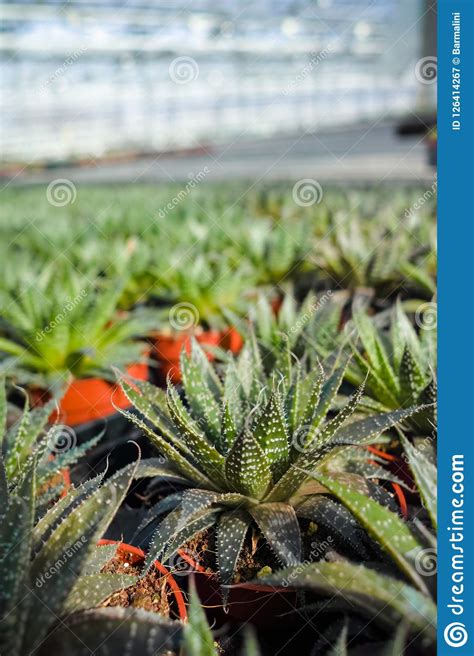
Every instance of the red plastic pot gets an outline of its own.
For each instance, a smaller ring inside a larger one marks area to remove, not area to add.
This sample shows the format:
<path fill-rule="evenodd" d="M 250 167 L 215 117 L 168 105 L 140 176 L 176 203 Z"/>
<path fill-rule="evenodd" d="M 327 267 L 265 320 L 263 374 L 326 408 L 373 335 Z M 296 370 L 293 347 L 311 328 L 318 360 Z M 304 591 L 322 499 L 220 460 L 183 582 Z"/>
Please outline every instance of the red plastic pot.
<path fill-rule="evenodd" d="M 110 416 L 116 412 L 118 408 L 128 408 L 130 404 L 127 398 L 118 384 L 112 383 L 99 378 L 74 379 L 69 385 L 64 395 L 59 402 L 59 409 L 52 412 L 49 418 L 49 422 L 74 426 Z M 149 368 L 147 363 L 136 363 L 127 367 L 126 371 L 128 375 L 139 380 L 148 380 Z M 48 391 L 35 389 L 30 392 L 32 406 L 42 406 L 51 398 Z"/>
<path fill-rule="evenodd" d="M 155 359 L 159 365 L 158 374 L 161 383 L 166 382 L 168 376 L 174 384 L 181 382 L 181 375 L 179 363 L 182 349 L 185 348 L 188 354 L 191 348 L 191 338 L 194 337 L 201 345 L 220 346 L 223 338 L 223 333 L 216 330 L 209 330 L 195 333 L 173 334 L 166 334 L 156 333 L 151 336 L 152 345 L 151 357 Z M 211 353 L 207 353 L 208 360 L 214 359 Z"/>
<path fill-rule="evenodd" d="M 170 572 L 163 564 L 156 560 L 154 563 L 155 568 L 166 578 L 167 585 L 172 593 L 176 608 L 176 613 L 180 620 L 187 621 L 187 613 L 186 606 L 182 592 L 176 581 Z M 117 544 L 117 555 L 126 555 L 130 557 L 133 565 L 141 565 L 145 559 L 145 553 L 140 549 L 131 545 L 113 540 L 105 539 L 101 539 L 98 543 L 99 546 Z"/>
<path fill-rule="evenodd" d="M 414 483 L 409 471 L 404 462 L 401 458 L 385 452 L 371 446 L 367 446 L 366 449 L 389 463 L 389 469 L 408 485 L 413 488 Z M 405 519 L 408 517 L 408 506 L 405 494 L 402 488 L 398 483 L 393 482 L 391 483 L 399 504 L 401 512 Z"/>
<path fill-rule="evenodd" d="M 270 626 L 274 624 L 277 617 L 288 613 L 297 608 L 297 592 L 285 587 L 272 587 L 256 584 L 244 583 L 230 587 L 226 609 L 224 609 L 219 581 L 217 575 L 206 570 L 198 563 L 184 550 L 179 550 L 178 554 L 190 567 L 194 575 L 196 586 L 201 602 L 209 617 L 217 626 L 221 626 L 231 619 L 236 621 L 249 623 L 256 626 Z M 285 621 L 291 621 L 287 617 Z"/>

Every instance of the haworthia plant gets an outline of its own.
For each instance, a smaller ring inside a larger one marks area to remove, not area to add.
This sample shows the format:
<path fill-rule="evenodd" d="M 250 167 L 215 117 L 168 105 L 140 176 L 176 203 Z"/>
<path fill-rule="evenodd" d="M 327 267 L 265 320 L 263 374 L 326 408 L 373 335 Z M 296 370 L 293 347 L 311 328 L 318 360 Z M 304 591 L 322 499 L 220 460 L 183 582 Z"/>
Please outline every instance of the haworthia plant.
<path fill-rule="evenodd" d="M 362 404 L 370 410 L 387 410 L 419 404 L 427 405 L 424 410 L 412 416 L 407 422 L 416 435 L 431 435 L 436 429 L 436 332 L 433 328 L 432 317 L 425 322 L 421 321 L 419 335 L 414 329 L 398 301 L 391 313 L 390 331 L 382 330 L 361 310 L 355 311 L 352 322 L 346 326 L 349 341 L 353 352 L 353 359 L 346 372 L 346 379 L 356 386 L 366 379 L 365 397 Z M 435 304 L 429 304 L 427 312 L 435 312 Z"/>
<path fill-rule="evenodd" d="M 335 213 L 323 237 L 315 246 L 315 252 L 312 259 L 320 271 L 327 274 L 328 284 L 355 291 L 359 288 L 372 291 L 381 300 L 394 293 L 408 290 L 429 299 L 435 293 L 436 257 L 435 251 L 434 222 L 429 227 L 429 233 L 421 235 L 425 228 L 419 221 L 410 226 L 410 230 L 401 229 L 399 220 L 366 220 L 352 210 L 340 217 Z M 430 253 L 427 248 L 419 249 L 419 243 L 433 244 L 433 249 Z M 412 238 L 414 234 L 420 235 L 417 239 Z"/>
<path fill-rule="evenodd" d="M 117 307 L 125 281 L 118 278 L 99 286 L 92 284 L 87 276 L 80 276 L 72 266 L 64 266 L 59 275 L 54 269 L 54 277 L 50 268 L 45 270 L 32 285 L 25 285 L 20 296 L 17 288 L 0 289 L 3 330 L 0 339 L 0 370 L 20 384 L 32 384 L 59 393 L 65 386 L 70 377 L 98 376 L 112 380 L 111 365 L 124 366 L 136 362 L 142 357 L 143 345 L 134 338 L 144 334 L 152 327 L 148 315 L 136 313 L 125 316 L 117 315 Z"/>
<path fill-rule="evenodd" d="M 302 555 L 300 522 L 301 518 L 324 522 L 329 516 L 323 496 L 318 500 L 317 487 L 310 479 L 310 474 L 327 472 L 337 481 L 340 476 L 365 491 L 378 488 L 368 484 L 367 469 L 359 474 L 356 463 L 350 468 L 354 446 L 368 444 L 396 424 L 411 416 L 417 408 L 408 408 L 349 423 L 363 393 L 362 387 L 336 415 L 330 413 L 345 372 L 345 364 L 326 376 L 322 370 L 303 374 L 302 366 L 290 366 L 287 380 L 277 371 L 267 378 L 258 351 L 252 342 L 245 347 L 238 359 L 229 361 L 223 379 L 219 378 L 196 342 L 189 353 L 182 352 L 181 369 L 183 374 L 184 402 L 170 382 L 166 393 L 140 381 L 122 381 L 123 389 L 142 416 L 124 411 L 125 416 L 142 428 L 169 461 L 170 472 L 177 472 L 184 478 L 183 489 L 175 498 L 172 510 L 160 523 L 152 540 L 147 562 L 149 567 L 156 557 L 164 561 L 201 531 L 211 529 L 216 533 L 216 568 L 224 585 L 232 582 L 235 569 L 250 529 L 259 529 L 281 564 L 288 565 L 299 563 Z M 345 519 L 343 510 L 333 512 L 332 530 L 344 540 L 357 538 L 356 527 Z M 383 477 L 383 470 L 377 466 L 378 477 Z"/>
<path fill-rule="evenodd" d="M 411 633 L 412 638 L 431 648 L 436 642 L 436 614 L 435 593 L 429 581 L 435 569 L 426 565 L 427 560 L 436 556 L 431 537 L 425 532 L 418 531 L 416 523 L 408 523 L 395 514 L 372 499 L 353 489 L 349 485 L 340 483 L 327 476 L 316 474 L 317 479 L 331 495 L 337 498 L 350 512 L 371 537 L 374 543 L 386 553 L 396 569 L 384 574 L 375 562 L 370 567 L 365 564 L 355 564 L 347 561 L 308 563 L 295 569 L 289 568 L 260 581 L 272 585 L 280 585 L 286 581 L 291 587 L 311 590 L 330 595 L 337 595 L 347 602 L 346 613 L 363 613 L 370 616 L 375 623 L 402 623 L 402 630 L 396 635 L 392 644 L 386 644 L 386 654 L 397 654 L 393 650 L 404 644 L 407 632 Z M 416 452 L 411 452 L 409 458 L 414 469 L 420 465 Z M 425 487 L 428 477 L 428 472 L 422 483 Z M 397 578 L 397 568 L 402 578 Z"/>
<path fill-rule="evenodd" d="M 115 654 L 122 656 L 180 656 L 180 652 L 183 629 L 182 624 L 160 617 L 156 613 L 134 608 L 108 607 L 77 612 L 65 619 L 38 650 L 38 656 L 48 656 L 52 654 L 57 656 L 108 656 Z M 199 652 L 194 656 L 201 656 Z"/>
<path fill-rule="evenodd" d="M 48 419 L 57 404 L 53 399 L 42 407 L 29 409 L 29 402 L 26 393 L 24 409 L 15 419 L 12 424 L 8 426 L 7 417 L 10 408 L 7 400 L 5 380 L 0 376 L 0 451 L 3 457 L 8 489 L 12 491 L 20 487 L 35 460 L 36 476 L 36 504 L 39 510 L 65 491 L 64 470 L 78 462 L 80 458 L 100 440 L 101 434 L 78 446 L 77 439 L 73 430 L 66 426 L 55 424 L 49 426 Z"/>
<path fill-rule="evenodd" d="M 414 479 L 424 505 L 428 513 L 433 526 L 437 528 L 437 471 L 436 467 L 424 454 L 421 448 L 416 448 L 402 435 L 402 443 L 404 448 L 408 463 L 413 474 Z"/>
<path fill-rule="evenodd" d="M 158 277 L 158 281 L 162 289 L 162 294 L 170 303 L 187 304 L 189 326 L 198 323 L 207 328 L 220 329 L 225 328 L 226 322 L 223 312 L 224 307 L 240 316 L 245 313 L 247 306 L 245 296 L 255 285 L 255 279 L 252 271 L 240 263 L 238 269 L 233 268 L 223 257 L 208 258 L 206 253 L 195 253 L 192 262 L 188 262 L 187 266 L 183 268 L 181 258 L 170 252 L 165 257 L 165 263 L 162 262 Z M 169 330 L 170 326 L 169 309 L 168 307 L 161 323 Z M 178 320 L 170 327 L 175 330 L 181 326 Z"/>
<path fill-rule="evenodd" d="M 184 627 L 182 644 L 180 656 L 218 656 L 222 651 L 218 646 L 209 627 L 204 609 L 201 605 L 194 581 L 195 580 L 191 579 L 189 592 L 188 621 Z M 244 636 L 244 644 L 241 652 L 242 656 L 260 656 L 260 649 L 255 635 L 248 629 Z"/>
<path fill-rule="evenodd" d="M 346 612 L 354 611 L 365 614 L 382 623 L 387 623 L 392 626 L 402 619 L 408 623 L 414 635 L 420 637 L 429 645 L 434 645 L 436 638 L 436 606 L 432 599 L 404 581 L 381 573 L 364 565 L 345 562 L 328 562 L 323 561 L 316 563 L 306 563 L 296 568 L 287 568 L 265 578 L 259 578 L 259 583 L 280 587 L 283 581 L 291 581 L 291 588 L 312 591 L 329 596 L 338 595 L 346 602 Z"/>
<path fill-rule="evenodd" d="M 175 631 L 176 627 L 166 628 L 157 614 L 154 619 L 136 617 L 134 613 L 117 609 L 95 609 L 99 604 L 112 593 L 133 583 L 137 577 L 102 572 L 103 564 L 114 555 L 110 548 L 96 546 L 123 500 L 134 476 L 155 474 L 160 471 L 151 462 L 146 465 L 135 463 L 118 472 L 102 485 L 100 476 L 70 490 L 67 495 L 43 513 L 38 520 L 35 516 L 37 481 L 35 456 L 27 463 L 20 482 L 12 488 L 8 486 L 3 458 L 0 453 L 0 587 L 0 653 L 12 656 L 25 656 L 32 653 L 60 653 L 61 631 L 66 644 L 73 634 L 65 629 L 67 625 L 76 634 L 80 633 L 95 646 L 100 646 L 99 635 L 107 636 L 116 628 L 123 642 L 136 639 L 144 647 L 143 654 L 154 654 L 153 641 L 149 641 L 150 648 L 146 649 L 147 637 Z M 84 643 L 76 643 L 77 653 L 83 653 Z M 137 630 L 137 619 L 143 620 Z"/>
<path fill-rule="evenodd" d="M 296 301 L 291 291 L 287 290 L 277 313 L 266 296 L 261 295 L 250 309 L 248 321 L 234 315 L 230 315 L 233 324 L 237 325 L 246 339 L 255 338 L 258 344 L 265 369 L 268 373 L 276 367 L 281 367 L 288 350 L 297 357 L 313 354 L 324 358 L 336 347 L 339 337 L 341 320 L 345 299 L 344 295 L 337 295 L 330 290 L 320 296 L 310 293 L 300 304 Z"/>

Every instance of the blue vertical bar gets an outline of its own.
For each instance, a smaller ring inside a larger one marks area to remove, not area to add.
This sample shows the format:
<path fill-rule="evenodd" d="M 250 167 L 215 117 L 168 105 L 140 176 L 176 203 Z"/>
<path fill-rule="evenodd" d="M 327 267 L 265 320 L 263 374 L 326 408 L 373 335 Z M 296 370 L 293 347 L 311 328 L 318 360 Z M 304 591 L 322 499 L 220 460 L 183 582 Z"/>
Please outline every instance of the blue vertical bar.
<path fill-rule="evenodd" d="M 439 272 L 439 431 L 438 454 L 439 484 L 438 581 L 438 656 L 474 655 L 474 390 L 473 386 L 474 354 L 474 175 L 473 165 L 474 145 L 474 0 L 438 0 L 438 198 Z"/>

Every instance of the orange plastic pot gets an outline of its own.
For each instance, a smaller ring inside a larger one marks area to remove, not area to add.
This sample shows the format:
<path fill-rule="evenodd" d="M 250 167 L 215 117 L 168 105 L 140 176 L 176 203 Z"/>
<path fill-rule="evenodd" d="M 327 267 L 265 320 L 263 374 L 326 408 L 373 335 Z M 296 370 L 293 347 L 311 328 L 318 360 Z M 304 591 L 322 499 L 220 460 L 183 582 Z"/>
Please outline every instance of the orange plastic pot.
<path fill-rule="evenodd" d="M 67 494 L 71 486 L 70 472 L 69 468 L 64 468 L 59 471 L 57 475 L 61 477 L 63 485 L 62 484 L 62 489 L 60 493 L 60 498 L 64 498 Z M 44 489 L 46 489 L 54 484 L 52 481 L 46 481 Z M 54 455 L 51 453 L 48 459 L 50 461 L 54 460 Z"/>
<path fill-rule="evenodd" d="M 65 497 L 66 496 L 68 491 L 71 486 L 71 482 L 70 473 L 69 469 L 63 469 L 61 473 L 64 483 L 64 487 L 62 492 L 61 493 L 61 498 Z"/>
<path fill-rule="evenodd" d="M 173 597 L 177 617 L 184 622 L 187 620 L 187 611 L 183 595 L 179 586 L 170 572 L 163 564 L 157 560 L 153 562 L 155 567 L 164 577 Z M 99 546 L 116 544 L 118 555 L 129 556 L 133 565 L 142 565 L 145 559 L 145 553 L 140 549 L 131 545 L 113 540 L 105 539 L 101 539 L 98 543 Z"/>
<path fill-rule="evenodd" d="M 223 332 L 220 346 L 230 351 L 235 354 L 238 354 L 243 347 L 244 341 L 242 337 L 235 327 L 230 327 Z"/>
<path fill-rule="evenodd" d="M 179 383 L 181 380 L 181 375 L 179 363 L 182 349 L 185 348 L 188 354 L 191 348 L 191 338 L 194 337 L 201 345 L 219 346 L 223 337 L 222 331 L 210 330 L 192 334 L 188 333 L 180 335 L 175 334 L 171 335 L 156 333 L 151 336 L 153 346 L 151 355 L 159 364 L 158 374 L 161 382 L 165 382 L 169 377 L 173 383 Z M 208 360 L 214 359 L 211 353 L 207 353 Z"/>
<path fill-rule="evenodd" d="M 110 416 L 115 413 L 117 408 L 126 408 L 131 405 L 119 385 L 99 378 L 85 378 L 83 379 L 76 379 L 71 382 L 59 403 L 59 409 L 54 411 L 49 418 L 50 423 L 59 423 L 74 426 Z M 149 371 L 148 363 L 137 363 L 125 368 L 128 375 L 139 380 L 147 380 Z M 42 405 L 48 400 L 44 392 L 39 398 L 37 393 L 32 402 L 37 405 Z"/>
<path fill-rule="evenodd" d="M 245 583 L 235 585 L 230 588 L 226 608 L 222 604 L 222 596 L 219 581 L 216 574 L 208 572 L 184 550 L 178 550 L 179 555 L 189 566 L 194 576 L 197 590 L 202 604 L 206 609 L 211 620 L 218 626 L 224 624 L 230 619 L 240 622 L 247 622 L 255 626 L 270 626 L 274 624 L 277 616 L 287 614 L 293 609 L 297 608 L 297 592 L 285 587 L 270 587 L 257 584 Z"/>

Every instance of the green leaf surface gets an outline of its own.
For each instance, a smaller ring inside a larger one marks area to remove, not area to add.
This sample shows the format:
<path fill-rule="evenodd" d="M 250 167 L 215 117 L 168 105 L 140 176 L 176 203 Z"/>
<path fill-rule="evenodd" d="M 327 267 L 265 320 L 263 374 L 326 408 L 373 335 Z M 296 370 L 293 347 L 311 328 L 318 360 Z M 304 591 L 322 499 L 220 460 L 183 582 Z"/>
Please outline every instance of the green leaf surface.
<path fill-rule="evenodd" d="M 263 497 L 267 490 L 271 481 L 271 473 L 270 464 L 264 451 L 257 441 L 248 430 L 244 430 L 244 432 L 238 437 L 233 446 L 226 459 L 225 471 L 227 480 L 233 486 L 234 490 L 248 496 L 258 499 Z"/>

